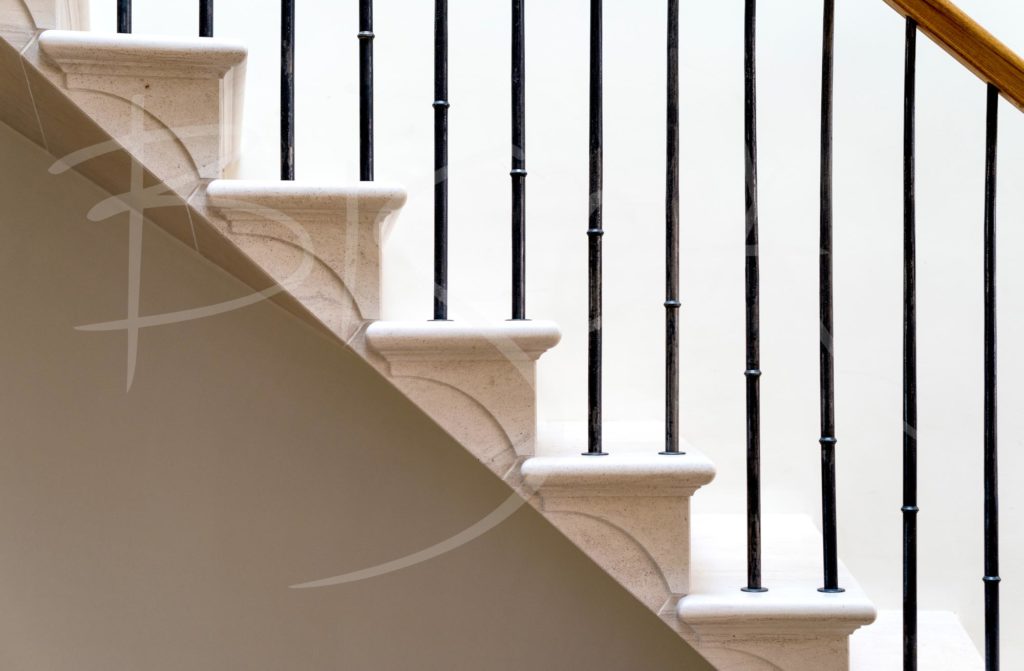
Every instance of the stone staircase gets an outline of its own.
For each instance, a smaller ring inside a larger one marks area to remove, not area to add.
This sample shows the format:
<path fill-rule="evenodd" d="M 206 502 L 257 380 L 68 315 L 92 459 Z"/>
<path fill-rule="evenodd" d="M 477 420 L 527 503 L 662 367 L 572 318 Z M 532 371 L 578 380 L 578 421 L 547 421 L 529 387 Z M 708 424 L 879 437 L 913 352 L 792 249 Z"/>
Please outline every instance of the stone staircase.
<path fill-rule="evenodd" d="M 336 184 L 225 179 L 238 157 L 246 55 L 245 46 L 211 38 L 175 39 L 82 32 L 83 4 L 53 0 L 0 0 L 0 31 L 23 71 L 7 67 L 7 82 L 24 79 L 44 143 L 56 156 L 72 163 L 111 147 L 61 142 L 57 132 L 75 133 L 71 119 L 81 112 L 147 169 L 137 188 L 117 182 L 125 166 L 114 162 L 101 169 L 108 189 L 175 230 L 178 238 L 254 287 L 357 351 L 587 554 L 721 670 L 837 671 L 899 668 L 898 617 L 887 614 L 876 623 L 876 608 L 844 568 L 844 594 L 819 593 L 820 534 L 804 516 L 769 516 L 764 520 L 766 593 L 745 593 L 745 520 L 737 515 L 691 515 L 691 499 L 715 478 L 714 464 L 697 450 L 678 456 L 660 456 L 656 444 L 608 445 L 611 456 L 581 457 L 583 427 L 547 436 L 538 432 L 535 387 L 538 360 L 561 339 L 557 325 L 542 321 L 483 323 L 381 321 L 381 273 L 387 262 L 383 247 L 407 197 L 403 188 L 376 183 Z M 933 637 L 934 668 L 981 669 L 981 660 L 952 614 L 932 614 L 922 619 L 922 637 Z M 12 102 L 2 119 L 11 126 L 34 121 Z M 180 204 L 188 226 L 163 211 Z"/>

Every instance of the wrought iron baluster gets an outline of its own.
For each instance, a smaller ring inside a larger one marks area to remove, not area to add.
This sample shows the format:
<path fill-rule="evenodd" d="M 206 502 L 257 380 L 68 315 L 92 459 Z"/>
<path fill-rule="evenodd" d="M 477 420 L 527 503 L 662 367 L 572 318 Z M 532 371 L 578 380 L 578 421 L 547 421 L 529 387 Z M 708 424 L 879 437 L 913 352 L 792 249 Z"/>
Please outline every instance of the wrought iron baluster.
<path fill-rule="evenodd" d="M 602 0 L 591 0 L 590 9 L 589 170 L 588 272 L 589 327 L 588 332 L 588 450 L 585 454 L 593 456 L 604 455 L 602 435 L 602 260 L 603 216 L 603 119 Z"/>
<path fill-rule="evenodd" d="M 679 56 L 678 52 L 679 30 L 679 0 L 667 0 L 667 94 L 666 117 L 666 186 L 665 199 L 666 245 L 665 352 L 665 447 L 662 455 L 681 455 L 679 447 L 679 336 L 678 332 L 680 301 L 679 296 Z"/>
<path fill-rule="evenodd" d="M 512 167 L 511 171 L 512 189 L 512 320 L 525 320 L 525 284 L 526 190 L 525 107 L 525 19 L 524 10 L 525 0 L 512 0 L 512 49 L 511 72 L 512 100 Z"/>
<path fill-rule="evenodd" d="M 916 285 L 916 205 L 915 188 L 916 52 L 917 22 L 907 17 L 905 44 L 904 131 L 904 299 L 903 342 L 903 501 L 902 509 L 903 525 L 903 657 L 904 671 L 917 671 L 917 399 Z"/>
<path fill-rule="evenodd" d="M 984 223 L 984 546 L 985 626 L 985 654 L 987 671 L 998 671 L 1000 664 L 999 549 L 998 458 L 997 433 L 996 291 L 996 208 L 998 116 L 999 93 L 996 87 L 989 84 L 987 90 L 985 196 Z"/>
<path fill-rule="evenodd" d="M 833 61 L 835 0 L 824 0 L 821 105 L 820 232 L 819 268 L 820 366 L 820 387 L 822 500 L 824 585 L 819 591 L 833 593 L 845 591 L 839 587 L 838 572 L 835 450 L 836 444 L 834 414 L 833 285 L 832 237 L 833 231 L 832 188 Z"/>
<path fill-rule="evenodd" d="M 359 11 L 359 30 L 358 34 L 360 61 L 360 181 L 374 181 L 374 106 L 373 40 L 375 36 L 373 29 L 373 0 L 360 0 Z"/>
<path fill-rule="evenodd" d="M 745 377 L 746 383 L 747 509 L 747 584 L 742 590 L 749 592 L 766 592 L 762 584 L 761 523 L 760 389 L 759 336 L 759 254 L 757 168 L 756 37 L 756 0 L 746 0 L 745 7 L 744 54 L 745 94 L 744 116 L 745 140 L 745 263 L 746 347 Z"/>
<path fill-rule="evenodd" d="M 295 32 L 295 7 L 294 0 L 282 0 L 281 29 L 281 56 L 280 60 L 281 70 L 280 103 L 280 169 L 282 180 L 295 180 L 294 158 L 294 119 L 295 101 L 294 68 L 295 50 L 294 46 Z"/>
<path fill-rule="evenodd" d="M 132 4 L 131 0 L 117 0 L 117 33 L 132 33 Z"/>
<path fill-rule="evenodd" d="M 200 0 L 199 7 L 199 33 L 200 37 L 212 37 L 214 28 L 213 7 L 214 3 L 213 0 Z"/>
<path fill-rule="evenodd" d="M 433 107 L 434 111 L 435 146 L 434 229 L 434 320 L 447 320 L 448 310 L 448 260 L 447 245 L 448 223 L 448 110 L 450 106 L 448 99 L 448 7 L 447 0 L 435 0 L 435 86 Z"/>

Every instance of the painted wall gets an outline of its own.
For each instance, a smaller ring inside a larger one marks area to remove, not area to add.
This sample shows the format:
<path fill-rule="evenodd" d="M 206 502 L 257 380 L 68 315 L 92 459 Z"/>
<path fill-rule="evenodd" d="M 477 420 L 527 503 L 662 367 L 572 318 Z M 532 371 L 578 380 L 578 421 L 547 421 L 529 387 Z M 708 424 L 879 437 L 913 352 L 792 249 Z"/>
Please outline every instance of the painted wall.
<path fill-rule="evenodd" d="M 518 510 L 501 525 L 439 557 L 366 580 L 321 589 L 297 590 L 288 586 L 371 567 L 421 551 L 470 527 L 508 498 L 509 490 L 355 355 L 266 302 L 215 317 L 142 330 L 134 382 L 126 393 L 126 332 L 83 332 L 75 326 L 123 318 L 128 288 L 128 227 L 123 217 L 95 223 L 86 214 L 108 196 L 76 174 L 49 175 L 53 158 L 0 124 L 0 234 L 0 304 L 0 380 L 0 667 L 6 670 L 213 669 L 349 669 L 354 670 L 580 668 L 707 669 L 696 653 L 527 506 Z M 198 307 L 245 295 L 249 290 L 148 223 L 143 230 L 142 315 Z"/>
<path fill-rule="evenodd" d="M 841 554 L 883 609 L 900 605 L 901 305 L 901 151 L 903 23 L 881 0 L 838 3 L 836 47 L 835 208 L 836 335 Z M 984 86 L 935 46 L 923 39 L 919 48 L 919 263 L 922 606 L 958 610 L 977 638 L 981 628 L 982 220 Z M 698 509 L 743 510 L 743 314 L 742 1 L 682 3 L 682 419 L 685 440 L 717 461 L 720 479 L 698 499 Z M 818 512 L 817 195 L 821 4 L 816 0 L 775 0 L 759 4 L 764 475 L 766 511 Z M 662 411 L 663 2 L 606 3 L 606 416 L 628 435 L 656 433 Z M 529 315 L 559 321 L 566 339 L 541 365 L 541 412 L 548 420 L 581 421 L 585 413 L 587 21 L 585 0 L 530 3 L 528 13 Z M 470 320 L 505 319 L 509 308 L 509 11 L 507 3 L 454 0 L 451 4 L 451 294 L 453 316 Z M 376 3 L 377 177 L 408 186 L 411 199 L 387 251 L 385 311 L 388 318 L 430 317 L 432 144 L 432 2 Z M 298 3 L 298 177 L 348 181 L 357 177 L 356 1 Z M 1015 477 L 1024 465 L 1022 391 L 1011 382 L 1024 365 L 1021 276 L 1014 258 L 1023 241 L 1024 119 L 1004 103 L 1000 171 L 1000 328 L 1006 631 L 1022 625 L 1024 543 L 1013 531 L 1023 503 Z M 248 90 L 243 177 L 276 177 L 278 4 L 269 0 L 217 0 L 217 33 L 246 41 L 251 51 Z M 960 6 L 1020 51 L 1024 50 L 1024 4 L 992 0 L 961 0 Z M 196 2 L 136 2 L 136 30 L 186 35 L 195 31 Z M 93 27 L 113 30 L 113 0 L 93 0 Z M 1008 639 L 1009 663 L 1024 664 L 1024 647 Z"/>

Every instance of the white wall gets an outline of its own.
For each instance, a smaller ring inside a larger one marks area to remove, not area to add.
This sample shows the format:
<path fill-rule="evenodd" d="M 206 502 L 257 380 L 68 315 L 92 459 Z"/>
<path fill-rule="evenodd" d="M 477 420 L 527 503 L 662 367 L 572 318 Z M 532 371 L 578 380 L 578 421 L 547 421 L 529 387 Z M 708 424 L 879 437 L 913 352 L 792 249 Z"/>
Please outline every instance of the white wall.
<path fill-rule="evenodd" d="M 837 408 L 841 554 L 882 608 L 897 608 L 900 594 L 901 330 L 901 146 L 903 23 L 881 0 L 838 3 L 836 47 L 835 239 Z M 982 224 L 984 85 L 924 39 L 919 45 L 919 264 L 922 607 L 957 610 L 978 639 L 981 630 Z M 684 438 L 716 459 L 721 476 L 697 505 L 740 511 L 743 505 L 743 336 L 742 1 L 682 3 L 682 413 Z M 759 30 L 764 468 L 767 511 L 818 509 L 817 304 L 817 186 L 821 3 L 813 0 L 760 2 Z M 605 410 L 610 421 L 660 421 L 662 408 L 664 2 L 606 3 L 606 313 Z M 583 420 L 585 408 L 587 141 L 587 2 L 563 0 L 528 6 L 529 315 L 559 321 L 566 338 L 542 365 L 541 413 L 550 420 Z M 451 314 L 460 319 L 505 319 L 509 301 L 509 10 L 506 2 L 451 1 Z M 388 318 L 430 317 L 432 142 L 432 3 L 403 1 L 376 4 L 377 178 L 407 185 L 411 198 L 387 252 L 385 311 Z M 358 178 L 356 1 L 298 3 L 297 177 L 349 181 Z M 1000 178 L 1000 310 L 1005 632 L 1024 624 L 1024 540 L 1017 533 L 1023 500 L 1014 475 L 1021 471 L 1022 393 L 1013 382 L 1024 366 L 1021 273 L 1015 264 L 1024 211 L 1024 119 L 1003 103 Z M 269 0 L 217 0 L 217 34 L 244 40 L 251 50 L 242 177 L 276 177 L 278 4 Z M 996 0 L 961 0 L 960 7 L 1024 52 L 1024 5 Z M 196 2 L 136 2 L 136 31 L 185 34 L 195 31 Z M 113 0 L 93 0 L 93 27 L 113 30 Z M 1024 664 L 1024 646 L 1007 639 L 1008 664 Z"/>

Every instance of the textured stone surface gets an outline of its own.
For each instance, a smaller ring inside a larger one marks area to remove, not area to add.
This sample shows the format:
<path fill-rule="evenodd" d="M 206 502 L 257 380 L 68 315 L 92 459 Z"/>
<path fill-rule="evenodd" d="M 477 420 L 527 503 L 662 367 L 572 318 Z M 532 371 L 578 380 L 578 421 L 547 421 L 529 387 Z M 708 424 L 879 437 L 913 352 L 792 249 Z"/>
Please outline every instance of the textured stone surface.
<path fill-rule="evenodd" d="M 533 454 L 537 432 L 535 381 L 537 358 L 560 341 L 560 332 L 553 323 L 540 321 L 513 321 L 481 326 L 436 321 L 432 322 L 376 322 L 365 331 L 369 349 L 383 357 L 385 369 L 397 386 L 495 473 L 502 477 L 508 476 L 517 461 Z"/>
<path fill-rule="evenodd" d="M 350 342 L 370 321 L 380 318 L 381 248 L 406 198 L 406 192 L 401 188 L 374 183 L 345 186 L 305 182 L 217 180 L 208 184 L 205 200 L 213 221 L 224 235 L 239 247 L 343 340 Z"/>
<path fill-rule="evenodd" d="M 955 613 L 939 611 L 919 611 L 918 616 L 918 667 L 924 671 L 984 671 L 984 661 Z M 874 671 L 896 667 L 902 655 L 902 611 L 880 611 L 876 624 L 857 631 L 850 639 L 852 671 Z"/>
<path fill-rule="evenodd" d="M 31 13 L 22 0 L 0 0 L 0 36 L 19 52 L 32 40 L 37 31 L 37 27 Z"/>
<path fill-rule="evenodd" d="M 690 500 L 695 491 L 713 479 L 715 472 L 710 460 L 698 453 L 672 456 L 652 453 L 645 455 L 629 454 L 600 456 L 542 457 L 526 460 L 522 469 L 525 485 L 538 493 L 541 509 L 563 532 L 647 606 L 657 612 L 668 602 L 688 592 L 690 579 Z"/>
<path fill-rule="evenodd" d="M 89 29 L 89 0 L 23 0 L 26 7 L 33 17 L 36 27 L 40 29 L 59 29 L 84 31 Z"/>
<path fill-rule="evenodd" d="M 739 589 L 746 584 L 745 517 L 740 515 L 695 516 L 693 533 L 694 565 L 691 594 L 680 600 L 677 611 L 680 630 L 717 668 L 726 671 L 753 671 L 779 669 L 786 671 L 849 671 L 849 636 L 859 628 L 875 621 L 876 609 L 844 567 L 840 565 L 840 585 L 847 590 L 839 595 L 817 592 L 821 578 L 821 536 L 808 517 L 799 515 L 766 516 L 762 527 L 763 583 L 769 590 L 764 593 L 745 593 Z"/>
<path fill-rule="evenodd" d="M 19 51 L 23 50 L 32 40 L 38 31 L 47 29 L 88 30 L 89 16 L 88 0 L 0 0 L 0 36 Z"/>
<path fill-rule="evenodd" d="M 239 152 L 246 49 L 240 44 L 213 38 L 174 38 L 131 35 L 113 35 L 55 30 L 42 33 L 39 38 L 40 50 L 61 70 L 64 86 L 76 103 L 156 174 L 183 193 L 191 191 L 198 178 L 217 178 L 237 160 Z"/>

